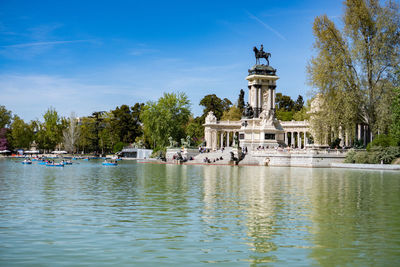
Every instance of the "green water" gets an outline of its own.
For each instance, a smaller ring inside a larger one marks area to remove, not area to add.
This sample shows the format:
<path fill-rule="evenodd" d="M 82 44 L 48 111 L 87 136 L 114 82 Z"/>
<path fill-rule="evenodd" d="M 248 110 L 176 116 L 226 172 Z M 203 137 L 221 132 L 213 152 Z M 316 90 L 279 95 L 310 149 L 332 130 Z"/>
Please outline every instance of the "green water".
<path fill-rule="evenodd" d="M 246 167 L 212 166 L 190 166 L 147 164 L 124 161 L 117 167 L 106 167 L 101 165 L 101 161 L 91 161 L 58 168 L 35 165 L 23 165 L 14 160 L 0 159 L 0 266 L 133 266 L 251 266 L 400 266 L 400 172 L 333 169 Z"/>

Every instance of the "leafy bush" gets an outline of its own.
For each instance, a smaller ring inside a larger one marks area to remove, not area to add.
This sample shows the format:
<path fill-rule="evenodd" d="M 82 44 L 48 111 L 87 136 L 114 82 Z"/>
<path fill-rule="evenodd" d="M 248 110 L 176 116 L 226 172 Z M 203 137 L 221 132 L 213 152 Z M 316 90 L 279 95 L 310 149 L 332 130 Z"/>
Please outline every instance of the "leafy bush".
<path fill-rule="evenodd" d="M 368 164 L 369 162 L 368 152 L 364 151 L 360 152 L 357 152 L 355 156 L 354 155 L 354 159 L 355 163 L 362 164 Z"/>
<path fill-rule="evenodd" d="M 353 146 L 354 148 L 359 149 L 365 148 L 363 142 L 363 140 L 361 139 L 354 139 Z"/>
<path fill-rule="evenodd" d="M 385 147 L 396 146 L 397 144 L 396 140 L 394 140 L 391 136 L 385 135 L 381 134 L 383 135 L 378 135 L 374 138 L 372 142 L 370 142 L 367 146 L 367 151 L 370 151 L 372 147 Z"/>
<path fill-rule="evenodd" d="M 395 160 L 396 158 L 400 157 L 400 147 L 396 147 L 390 146 L 392 147 L 373 147 L 368 151 L 361 151 L 357 152 L 353 150 L 351 150 L 347 153 L 346 158 L 344 162 L 347 163 L 370 164 L 378 164 L 380 163 L 389 164 Z"/>
<path fill-rule="evenodd" d="M 381 160 L 385 164 L 389 164 L 395 159 L 399 157 L 400 157 L 400 147 L 397 147 L 392 146 L 388 147 L 376 147 L 371 149 L 372 153 L 376 153 L 379 160 L 379 164 Z"/>
<path fill-rule="evenodd" d="M 115 153 L 121 151 L 125 145 L 123 142 L 117 142 L 113 147 L 113 152 Z"/>
<path fill-rule="evenodd" d="M 348 152 L 344 161 L 344 163 L 355 163 L 355 159 L 354 158 L 356 154 L 357 154 L 355 150 L 351 149 L 353 150 L 351 150 Z"/>

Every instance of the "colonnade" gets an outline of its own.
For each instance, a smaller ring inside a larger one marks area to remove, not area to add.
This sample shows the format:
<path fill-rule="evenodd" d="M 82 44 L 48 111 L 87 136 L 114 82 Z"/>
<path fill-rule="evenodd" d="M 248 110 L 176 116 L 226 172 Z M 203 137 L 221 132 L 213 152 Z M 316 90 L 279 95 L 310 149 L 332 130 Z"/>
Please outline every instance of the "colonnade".
<path fill-rule="evenodd" d="M 211 130 L 209 133 L 209 137 L 208 135 L 206 139 L 207 143 L 206 146 L 213 149 L 216 149 L 224 147 L 229 147 L 232 145 L 230 144 L 235 145 L 234 142 L 234 135 L 239 136 L 239 131 L 235 130 Z"/>
<path fill-rule="evenodd" d="M 284 136 L 284 141 L 286 145 L 296 148 L 304 148 L 308 144 L 307 131 L 285 131 Z M 296 140 L 297 138 L 297 142 L 296 144 Z M 290 138 L 289 136 L 290 133 Z"/>

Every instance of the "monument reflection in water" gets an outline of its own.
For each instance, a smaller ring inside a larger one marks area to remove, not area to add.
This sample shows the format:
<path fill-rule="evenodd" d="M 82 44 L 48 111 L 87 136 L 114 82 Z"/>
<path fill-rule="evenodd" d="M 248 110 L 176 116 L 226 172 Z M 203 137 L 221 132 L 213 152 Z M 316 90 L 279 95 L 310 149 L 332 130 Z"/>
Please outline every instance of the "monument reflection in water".
<path fill-rule="evenodd" d="M 298 168 L 271 168 L 253 167 L 231 168 L 204 168 L 204 205 L 205 223 L 225 225 L 227 221 L 234 222 L 231 229 L 224 229 L 231 233 L 243 231 L 247 234 L 243 238 L 251 251 L 247 260 L 254 263 L 269 262 L 297 262 L 301 260 L 303 264 L 342 265 L 350 263 L 358 265 L 397 263 L 400 259 L 399 245 L 400 239 L 400 181 L 395 172 L 365 172 L 354 170 Z"/>
<path fill-rule="evenodd" d="M 212 263 L 242 266 L 263 264 L 278 265 L 359 265 L 395 266 L 400 259 L 400 180 L 397 172 L 366 171 L 333 169 L 168 165 L 140 164 L 122 161 L 117 168 L 102 168 L 97 161 L 85 162 L 58 170 L 37 165 L 23 166 L 10 160 L 0 160 L 0 265 L 53 265 L 61 263 L 68 265 L 90 264 L 139 265 L 172 265 L 187 266 L 205 263 Z"/>

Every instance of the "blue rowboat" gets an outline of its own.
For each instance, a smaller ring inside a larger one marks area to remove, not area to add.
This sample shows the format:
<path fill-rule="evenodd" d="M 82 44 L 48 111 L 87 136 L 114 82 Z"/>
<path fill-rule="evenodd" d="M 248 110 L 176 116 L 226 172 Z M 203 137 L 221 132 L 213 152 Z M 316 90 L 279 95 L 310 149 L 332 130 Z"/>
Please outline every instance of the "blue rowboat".
<path fill-rule="evenodd" d="M 46 163 L 46 166 L 53 167 L 64 167 L 64 164 L 60 163 Z"/>
<path fill-rule="evenodd" d="M 32 164 L 32 162 L 30 161 L 23 161 L 20 163 L 25 164 Z"/>
<path fill-rule="evenodd" d="M 40 161 L 36 164 L 41 165 L 46 165 L 46 162 L 44 161 Z"/>
<path fill-rule="evenodd" d="M 119 165 L 115 162 L 116 163 L 108 162 L 103 162 L 102 165 L 107 166 L 116 166 Z"/>

